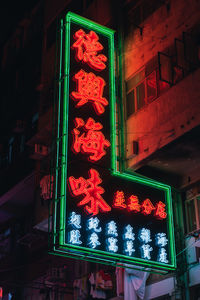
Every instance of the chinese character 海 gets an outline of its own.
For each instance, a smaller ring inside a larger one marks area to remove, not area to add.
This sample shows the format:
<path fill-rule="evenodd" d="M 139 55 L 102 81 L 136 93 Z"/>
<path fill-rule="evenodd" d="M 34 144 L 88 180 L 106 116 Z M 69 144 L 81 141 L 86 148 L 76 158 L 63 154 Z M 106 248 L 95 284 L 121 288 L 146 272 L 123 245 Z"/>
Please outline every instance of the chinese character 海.
<path fill-rule="evenodd" d="M 88 102 L 88 101 L 93 103 L 92 104 L 97 114 L 101 114 L 105 112 L 105 108 L 108 104 L 108 103 L 107 99 L 103 97 L 103 92 L 105 84 L 105 81 L 100 76 L 96 76 L 94 73 L 90 72 L 91 73 L 87 73 L 83 70 L 81 70 L 75 75 L 75 79 L 76 79 L 78 84 L 77 87 L 77 91 L 73 91 L 72 94 L 71 94 L 75 101 L 79 99 L 79 101 L 76 106 L 78 107 L 82 106 Z"/>
<path fill-rule="evenodd" d="M 99 130 L 103 128 L 103 127 L 100 122 L 96 122 L 91 118 L 89 118 L 86 123 L 81 118 L 77 118 L 75 119 L 76 127 L 72 132 L 74 136 L 74 140 L 72 148 L 75 152 L 79 153 L 80 151 L 86 153 L 91 154 L 88 158 L 92 161 L 97 161 L 101 159 L 105 154 L 106 156 L 105 147 L 110 147 L 110 143 L 107 139 L 106 141 L 104 134 Z M 81 127 L 88 132 L 86 133 L 84 132 L 81 134 L 79 129 L 77 129 Z"/>
<path fill-rule="evenodd" d="M 156 245 L 157 245 L 161 247 L 163 247 L 167 245 L 168 239 L 166 237 L 166 233 L 160 233 L 156 234 Z"/>
<path fill-rule="evenodd" d="M 85 197 L 76 205 L 80 206 L 85 205 L 85 211 L 90 214 L 97 215 L 100 209 L 103 212 L 107 212 L 111 210 L 111 208 L 101 196 L 104 192 L 104 189 L 98 185 L 103 182 L 100 178 L 99 174 L 95 169 L 91 169 L 89 170 L 90 176 L 90 178 L 86 180 L 82 176 L 77 179 L 76 179 L 72 176 L 69 177 L 69 185 L 71 189 L 71 191 L 74 196 L 78 196 L 84 194 L 85 194 Z M 88 205 L 90 202 L 90 206 Z"/>
<path fill-rule="evenodd" d="M 69 220 L 69 225 L 71 225 L 76 228 L 79 229 L 81 228 L 81 217 L 80 215 L 75 213 L 76 212 L 72 212 L 70 215 Z"/>
<path fill-rule="evenodd" d="M 77 56 L 78 60 L 83 61 L 89 64 L 93 68 L 98 70 L 102 70 L 106 68 L 106 65 L 103 63 L 107 61 L 107 60 L 106 56 L 102 54 L 98 54 L 99 51 L 103 50 L 103 48 L 102 44 L 98 41 L 99 39 L 98 35 L 93 31 L 90 31 L 88 35 L 83 31 L 85 30 L 79 29 L 75 34 L 75 38 L 77 41 L 71 47 L 77 49 Z"/>
<path fill-rule="evenodd" d="M 99 219 L 97 217 L 93 218 L 93 217 L 89 219 L 88 222 L 88 229 L 90 230 L 94 230 L 96 232 L 101 232 L 102 230 L 102 229 L 100 226 L 98 229 L 99 223 Z"/>
<path fill-rule="evenodd" d="M 81 235 L 79 230 L 73 230 L 69 232 L 69 243 L 80 245 L 78 244 L 82 244 L 82 242 L 80 240 Z"/>

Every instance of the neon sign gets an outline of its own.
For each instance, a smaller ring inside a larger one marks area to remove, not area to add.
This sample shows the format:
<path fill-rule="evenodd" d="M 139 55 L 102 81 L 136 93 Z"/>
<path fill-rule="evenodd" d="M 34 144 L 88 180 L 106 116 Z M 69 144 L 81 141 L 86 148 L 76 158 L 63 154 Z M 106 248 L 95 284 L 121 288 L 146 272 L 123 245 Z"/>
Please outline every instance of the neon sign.
<path fill-rule="evenodd" d="M 170 270 L 175 269 L 175 258 L 171 195 L 171 190 L 169 186 L 147 178 L 117 170 L 116 144 L 116 114 L 114 68 L 114 31 L 69 12 L 66 17 L 66 22 L 62 21 L 60 41 L 60 70 L 58 92 L 58 118 L 54 191 L 54 223 L 52 235 L 53 252 L 62 255 L 106 263 L 149 266 L 155 269 Z"/>

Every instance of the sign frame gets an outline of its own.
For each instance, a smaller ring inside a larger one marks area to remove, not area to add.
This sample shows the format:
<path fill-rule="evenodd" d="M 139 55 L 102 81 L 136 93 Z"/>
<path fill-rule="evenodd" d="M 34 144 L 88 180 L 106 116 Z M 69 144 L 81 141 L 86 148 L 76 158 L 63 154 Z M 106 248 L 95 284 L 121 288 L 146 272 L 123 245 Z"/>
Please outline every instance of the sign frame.
<path fill-rule="evenodd" d="M 175 270 L 176 264 L 174 234 L 172 204 L 171 187 L 167 185 L 139 175 L 135 173 L 131 174 L 125 171 L 121 172 L 117 169 L 116 136 L 117 136 L 116 127 L 115 79 L 114 52 L 114 31 L 77 15 L 69 11 L 65 18 L 61 20 L 59 64 L 59 74 L 57 92 L 58 103 L 57 104 L 57 116 L 55 156 L 55 166 L 53 174 L 54 178 L 52 209 L 51 213 L 53 216 L 52 228 L 50 232 L 50 238 L 49 243 L 50 253 L 85 260 L 99 262 L 106 264 L 110 264 L 123 267 L 132 267 L 139 266 L 143 269 L 153 270 L 159 272 L 166 272 Z M 170 258 L 170 263 L 162 263 L 155 261 L 148 261 L 144 259 L 120 254 L 110 253 L 95 249 L 65 243 L 67 198 L 66 191 L 67 180 L 68 144 L 68 121 L 69 101 L 70 97 L 69 92 L 70 62 L 70 31 L 71 23 L 83 26 L 89 30 L 94 30 L 98 33 L 103 35 L 108 38 L 109 66 L 110 124 L 111 164 L 109 168 L 111 176 L 135 183 L 144 187 L 149 187 L 164 192 L 167 205 L 168 223 L 168 234 Z"/>

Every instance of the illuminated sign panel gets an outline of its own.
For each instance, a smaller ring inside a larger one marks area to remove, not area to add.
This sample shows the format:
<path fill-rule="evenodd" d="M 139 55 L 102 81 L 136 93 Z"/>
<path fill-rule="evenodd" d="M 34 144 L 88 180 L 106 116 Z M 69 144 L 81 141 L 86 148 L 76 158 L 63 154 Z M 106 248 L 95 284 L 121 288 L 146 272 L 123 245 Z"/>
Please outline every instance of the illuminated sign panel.
<path fill-rule="evenodd" d="M 175 268 L 175 257 L 171 197 L 171 191 L 170 187 L 161 183 L 135 175 L 118 172 L 116 166 L 116 142 L 114 56 L 114 31 L 87 20 L 72 13 L 68 13 L 65 22 L 61 25 L 60 69 L 59 82 L 58 125 L 57 132 L 54 198 L 53 251 L 58 254 L 90 260 L 97 260 L 105 263 L 149 266 L 155 269 L 171 270 Z"/>

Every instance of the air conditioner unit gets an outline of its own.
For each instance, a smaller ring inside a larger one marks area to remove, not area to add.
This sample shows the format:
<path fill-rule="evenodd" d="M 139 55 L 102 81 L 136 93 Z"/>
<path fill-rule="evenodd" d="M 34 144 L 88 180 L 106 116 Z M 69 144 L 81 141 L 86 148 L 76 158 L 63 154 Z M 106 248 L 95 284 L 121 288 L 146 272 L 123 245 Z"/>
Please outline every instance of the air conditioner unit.
<path fill-rule="evenodd" d="M 38 154 L 44 156 L 48 155 L 48 147 L 40 144 L 35 144 L 35 154 Z"/>
<path fill-rule="evenodd" d="M 134 140 L 128 144 L 127 145 L 127 159 L 131 159 L 139 154 L 139 145 L 138 141 Z"/>
<path fill-rule="evenodd" d="M 19 133 L 23 132 L 25 128 L 25 121 L 21 120 L 16 120 L 16 123 L 14 128 L 13 129 L 14 132 Z"/>

